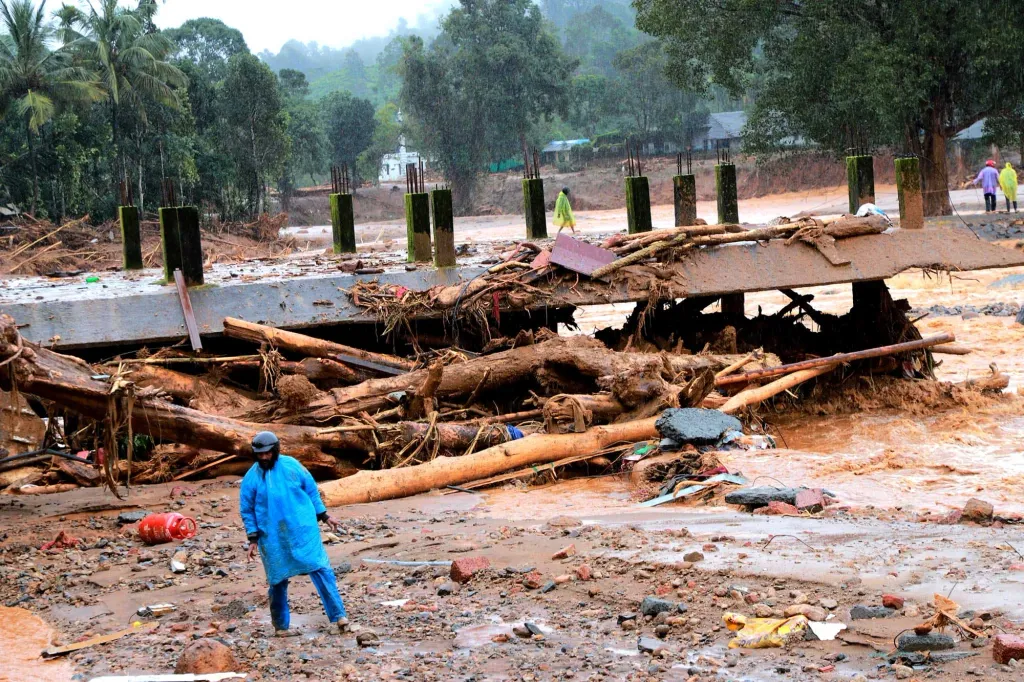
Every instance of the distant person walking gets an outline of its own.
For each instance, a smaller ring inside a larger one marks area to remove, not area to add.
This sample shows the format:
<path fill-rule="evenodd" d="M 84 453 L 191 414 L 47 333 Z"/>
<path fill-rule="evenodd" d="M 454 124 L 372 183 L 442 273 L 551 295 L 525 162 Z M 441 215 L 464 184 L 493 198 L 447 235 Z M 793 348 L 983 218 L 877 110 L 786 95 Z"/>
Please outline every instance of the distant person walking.
<path fill-rule="evenodd" d="M 986 162 L 986 166 L 980 171 L 977 177 L 970 184 L 975 185 L 981 183 L 986 205 L 986 213 L 995 212 L 997 207 L 996 200 L 996 189 L 999 184 L 999 175 L 994 161 L 990 159 Z"/>
<path fill-rule="evenodd" d="M 1011 163 L 1007 162 L 999 177 L 999 182 L 1005 196 L 1007 209 L 1007 213 L 1010 213 L 1011 203 L 1014 213 L 1018 212 L 1017 199 L 1018 177 Z"/>
<path fill-rule="evenodd" d="M 558 234 L 567 226 L 574 234 L 576 223 L 569 200 L 569 195 L 570 191 L 568 187 L 563 187 L 556 200 L 553 223 L 558 227 Z"/>

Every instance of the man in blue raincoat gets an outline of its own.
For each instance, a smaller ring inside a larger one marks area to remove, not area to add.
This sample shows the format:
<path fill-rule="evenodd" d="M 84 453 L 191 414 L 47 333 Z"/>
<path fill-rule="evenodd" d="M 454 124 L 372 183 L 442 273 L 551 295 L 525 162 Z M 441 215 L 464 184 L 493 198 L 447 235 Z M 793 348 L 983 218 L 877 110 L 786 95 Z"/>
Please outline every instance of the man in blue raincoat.
<path fill-rule="evenodd" d="M 287 594 L 289 579 L 299 575 L 309 575 L 319 595 L 329 621 L 338 624 L 339 632 L 348 632 L 349 623 L 333 572 L 320 537 L 318 521 L 326 522 L 335 531 L 340 525 L 327 512 L 311 474 L 295 458 L 280 455 L 279 439 L 272 432 L 260 432 L 252 439 L 252 448 L 256 461 L 241 481 L 240 510 L 249 542 L 248 559 L 253 562 L 258 549 L 268 579 L 272 623 L 278 636 L 294 636 L 301 633 L 289 629 L 290 617 Z"/>

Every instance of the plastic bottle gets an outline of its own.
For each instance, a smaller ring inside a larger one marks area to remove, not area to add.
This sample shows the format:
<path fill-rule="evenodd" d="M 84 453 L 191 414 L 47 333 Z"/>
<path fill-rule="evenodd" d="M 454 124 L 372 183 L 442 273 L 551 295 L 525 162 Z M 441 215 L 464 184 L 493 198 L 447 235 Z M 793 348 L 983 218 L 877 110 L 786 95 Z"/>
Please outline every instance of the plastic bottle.
<path fill-rule="evenodd" d="M 152 545 L 190 538 L 196 536 L 197 528 L 195 520 L 177 513 L 164 513 L 162 514 L 152 514 L 144 518 L 139 524 L 138 531 L 141 540 L 147 544 Z"/>

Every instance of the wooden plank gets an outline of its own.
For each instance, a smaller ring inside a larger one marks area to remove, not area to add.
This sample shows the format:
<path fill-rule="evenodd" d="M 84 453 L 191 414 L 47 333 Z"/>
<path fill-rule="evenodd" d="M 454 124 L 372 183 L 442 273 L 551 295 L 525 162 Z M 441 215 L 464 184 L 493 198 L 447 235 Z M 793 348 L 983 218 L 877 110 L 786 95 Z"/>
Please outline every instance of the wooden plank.
<path fill-rule="evenodd" d="M 198 352 L 202 351 L 202 343 L 188 291 L 183 274 L 180 269 L 175 269 L 174 274 L 175 282 L 191 345 L 194 352 Z"/>
<path fill-rule="evenodd" d="M 52 657 L 62 655 L 82 649 L 115 641 L 131 634 L 150 632 L 158 626 L 158 623 L 141 624 L 116 632 L 97 636 L 83 641 L 68 645 L 59 647 L 51 647 L 46 649 L 42 652 L 42 656 L 47 657 Z"/>

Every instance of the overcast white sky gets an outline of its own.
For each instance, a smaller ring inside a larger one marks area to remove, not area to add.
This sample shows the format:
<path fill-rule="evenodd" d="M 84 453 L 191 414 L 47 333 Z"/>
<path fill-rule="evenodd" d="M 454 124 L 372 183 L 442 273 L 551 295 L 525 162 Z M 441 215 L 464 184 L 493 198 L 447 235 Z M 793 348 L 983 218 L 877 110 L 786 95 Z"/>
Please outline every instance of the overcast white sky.
<path fill-rule="evenodd" d="M 290 38 L 305 43 L 315 41 L 323 46 L 343 47 L 362 37 L 385 35 L 398 24 L 400 17 L 415 25 L 419 15 L 433 16 L 438 8 L 451 6 L 452 0 L 166 0 L 161 3 L 156 22 L 162 28 L 177 27 L 190 18 L 210 17 L 219 19 L 242 32 L 251 51 L 257 53 L 265 49 L 277 52 Z"/>

